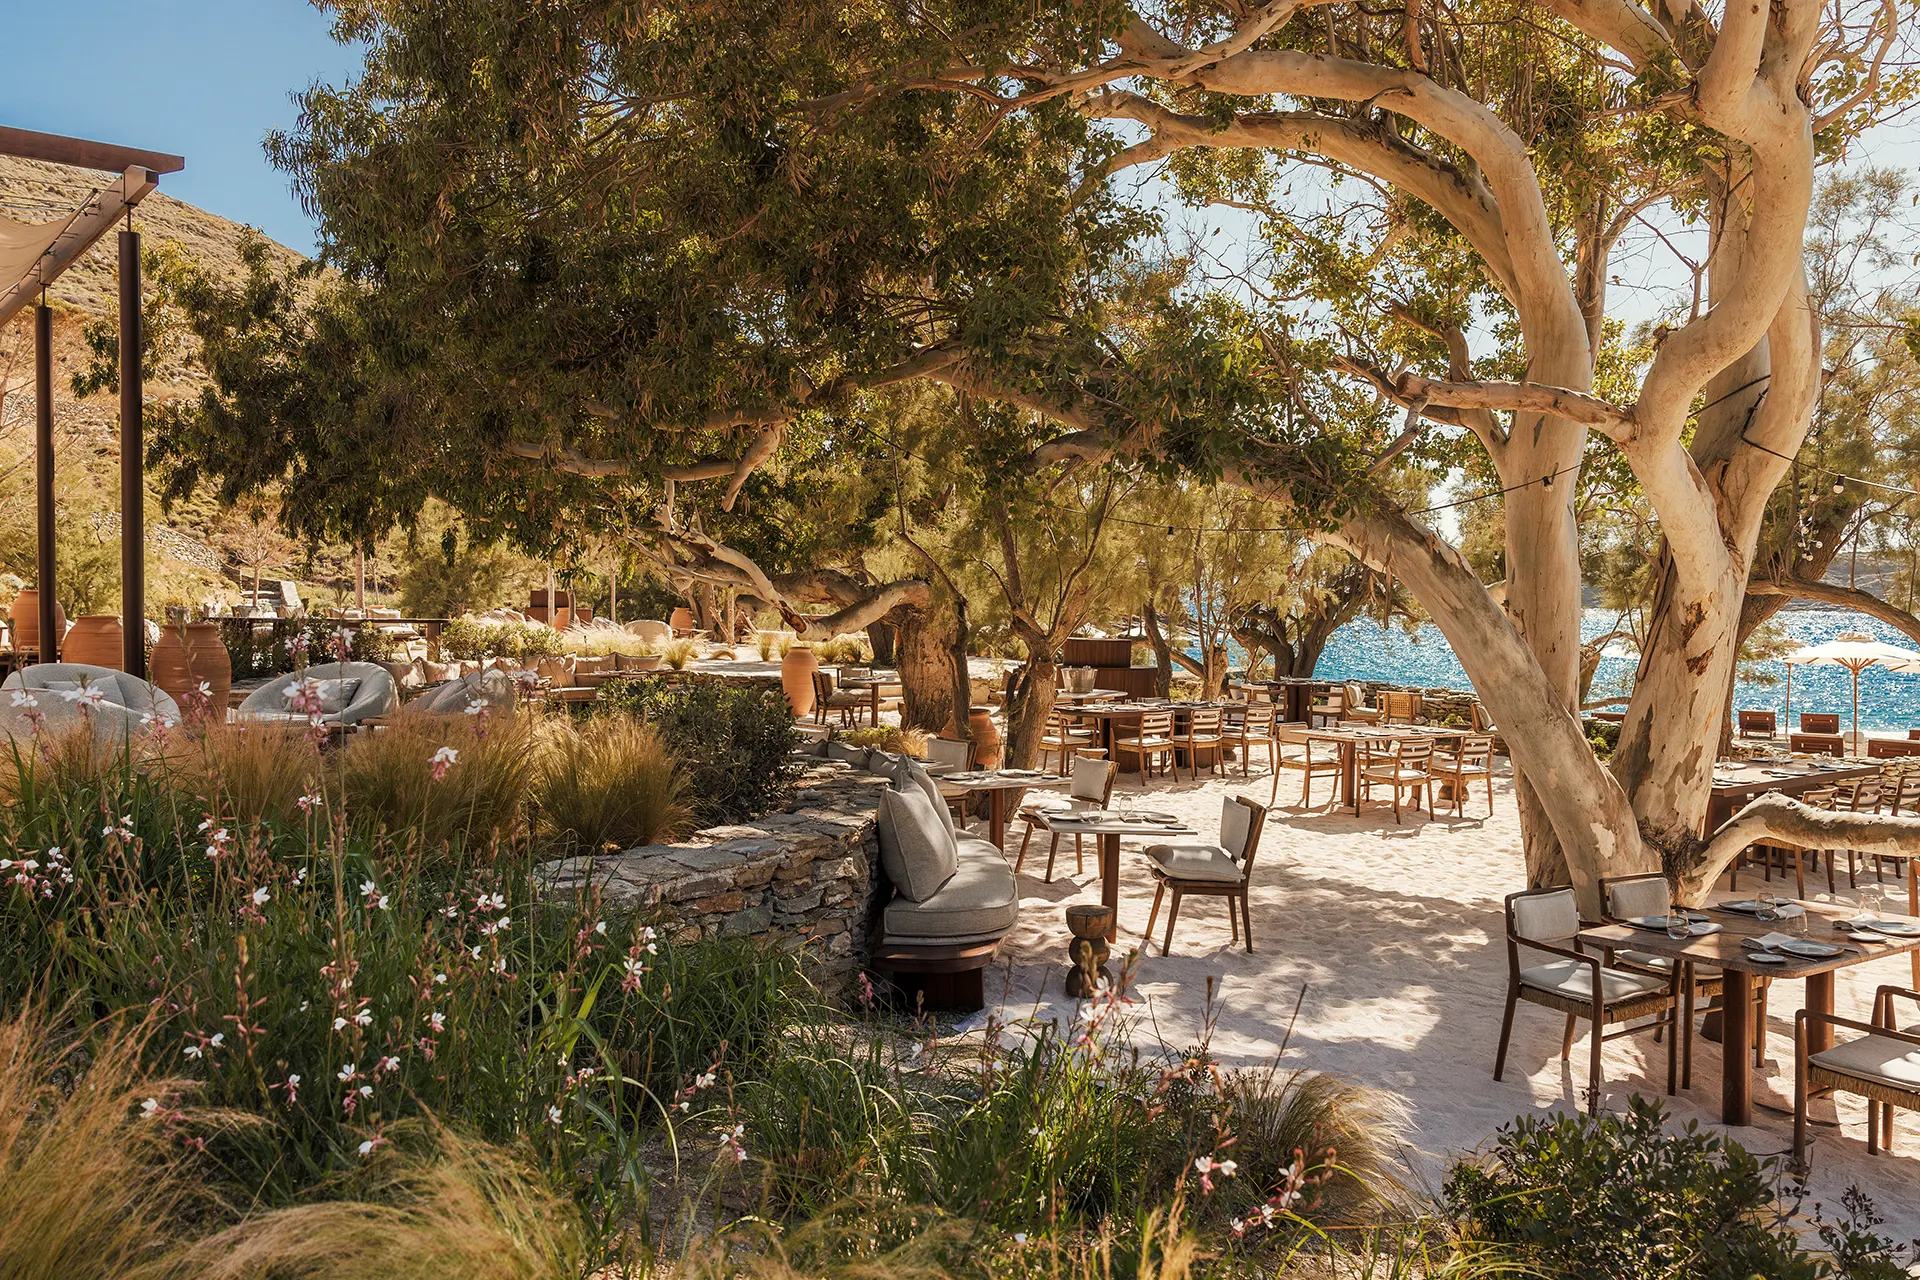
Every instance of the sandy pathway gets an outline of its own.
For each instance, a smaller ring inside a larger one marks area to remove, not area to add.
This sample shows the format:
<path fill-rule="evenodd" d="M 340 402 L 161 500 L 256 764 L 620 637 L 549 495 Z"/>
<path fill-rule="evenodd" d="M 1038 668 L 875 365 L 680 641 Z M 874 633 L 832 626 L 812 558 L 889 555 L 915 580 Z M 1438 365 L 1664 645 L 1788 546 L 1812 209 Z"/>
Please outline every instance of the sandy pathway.
<path fill-rule="evenodd" d="M 1213 1051 L 1227 1063 L 1263 1063 L 1275 1053 L 1298 1002 L 1299 1012 L 1283 1062 L 1336 1073 L 1398 1096 L 1408 1113 L 1412 1173 L 1434 1188 L 1448 1156 L 1474 1148 L 1518 1113 L 1580 1106 L 1589 1049 L 1583 1028 L 1569 1065 L 1559 1061 L 1560 1015 L 1521 1004 L 1504 1082 L 1491 1079 L 1506 984 L 1501 898 L 1525 883 L 1510 778 L 1497 777 L 1491 818 L 1481 790 L 1463 818 L 1409 813 L 1398 827 L 1385 805 L 1369 806 L 1357 820 L 1348 811 L 1298 808 L 1299 775 L 1285 774 L 1256 863 L 1252 909 L 1256 953 L 1231 947 L 1223 899 L 1193 899 L 1182 910 L 1171 957 L 1160 956 L 1157 942 L 1138 968 L 1135 1040 L 1179 1049 L 1199 1041 L 1210 978 L 1221 1008 Z M 1021 876 L 1023 916 L 1001 952 L 1005 964 L 989 977 L 989 1001 L 1003 1019 L 1072 1017 L 1072 1003 L 1058 995 L 1067 938 L 1060 906 L 1100 900 L 1091 840 L 1086 874 L 1076 874 L 1070 841 L 1064 841 L 1055 883 L 1043 883 L 1046 836 L 1039 834 Z M 1864 1103 L 1847 1096 L 1838 1101 L 1839 1128 L 1816 1128 L 1812 1193 L 1829 1204 L 1852 1182 L 1870 1191 L 1897 1238 L 1920 1235 L 1920 1117 L 1904 1116 L 1894 1155 L 1866 1155 Z M 1791 1144 L 1792 1018 L 1802 999 L 1800 982 L 1777 983 L 1770 1010 L 1767 1069 L 1756 1083 L 1756 1103 L 1776 1102 L 1785 1115 L 1756 1104 L 1756 1124 L 1731 1133 L 1756 1153 L 1785 1152 Z M 1258 765 L 1250 778 L 1151 783 L 1152 807 L 1176 811 L 1213 840 L 1223 797 L 1240 791 L 1266 803 L 1272 778 Z M 1604 1106 L 1619 1111 L 1629 1091 L 1665 1095 L 1666 1050 L 1648 1034 L 1612 1041 L 1605 1050 Z M 1119 955 L 1139 944 L 1154 890 L 1134 842 L 1123 844 Z M 1719 1046 L 1696 1039 L 1694 1085 L 1669 1102 L 1673 1117 L 1715 1124 L 1720 1089 Z M 1865 1019 L 1876 985 L 1910 982 L 1909 963 L 1901 957 L 1844 969 L 1837 980 L 1840 1013 Z M 1132 775 L 1123 775 L 1114 803 L 1137 801 L 1142 793 Z M 1014 823 L 1007 843 L 1016 850 L 1022 827 Z"/>

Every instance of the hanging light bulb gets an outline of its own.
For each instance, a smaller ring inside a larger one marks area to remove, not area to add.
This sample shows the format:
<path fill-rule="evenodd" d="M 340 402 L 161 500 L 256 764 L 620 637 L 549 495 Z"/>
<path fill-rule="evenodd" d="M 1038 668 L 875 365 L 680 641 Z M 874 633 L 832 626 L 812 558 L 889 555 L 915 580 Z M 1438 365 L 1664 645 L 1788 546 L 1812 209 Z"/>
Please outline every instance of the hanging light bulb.
<path fill-rule="evenodd" d="M 1845 486 L 1842 480 L 1836 479 L 1832 486 L 1832 492 L 1837 495 L 1845 493 Z"/>

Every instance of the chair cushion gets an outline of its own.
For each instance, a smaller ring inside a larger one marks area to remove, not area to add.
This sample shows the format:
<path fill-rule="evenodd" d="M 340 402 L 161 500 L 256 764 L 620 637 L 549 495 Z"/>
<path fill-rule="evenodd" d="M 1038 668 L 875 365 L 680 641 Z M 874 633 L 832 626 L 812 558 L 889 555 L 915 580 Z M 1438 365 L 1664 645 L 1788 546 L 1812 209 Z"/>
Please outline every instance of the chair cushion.
<path fill-rule="evenodd" d="M 1592 972 L 1589 966 L 1569 960 L 1521 969 L 1520 978 L 1522 985 L 1578 1000 L 1590 1000 L 1592 996 Z M 1646 996 L 1662 994 L 1667 990 L 1666 981 L 1656 977 L 1628 972 L 1603 966 L 1600 971 L 1603 1001 L 1608 1004 Z"/>
<path fill-rule="evenodd" d="M 1430 774 L 1425 771 L 1411 768 L 1396 768 L 1392 766 L 1373 766 L 1363 770 L 1366 778 L 1377 781 L 1422 782 L 1430 779 Z"/>
<path fill-rule="evenodd" d="M 1881 1036 L 1867 1035 L 1836 1045 L 1832 1048 L 1810 1056 L 1809 1062 L 1813 1065 L 1911 1090 L 1920 1090 L 1920 1045 Z"/>
<path fill-rule="evenodd" d="M 944 826 L 938 811 L 945 806 L 936 804 L 917 788 L 899 791 L 889 789 L 881 795 L 878 816 L 878 835 L 884 871 L 901 895 L 914 902 L 924 902 L 933 896 L 955 873 L 957 853 L 953 835 Z"/>
<path fill-rule="evenodd" d="M 1248 842 L 1251 836 L 1253 812 L 1232 795 L 1223 798 L 1220 822 L 1220 846 L 1235 860 L 1245 857 Z"/>
<path fill-rule="evenodd" d="M 903 758 L 895 783 L 896 789 L 905 790 L 915 787 L 930 801 L 949 836 L 953 837 L 959 834 L 947 799 L 942 795 L 936 782 L 919 762 L 911 758 Z"/>
<path fill-rule="evenodd" d="M 1628 949 L 1614 952 L 1614 959 L 1618 962 L 1657 970 L 1663 973 L 1671 973 L 1675 963 L 1673 956 Z"/>
<path fill-rule="evenodd" d="M 1606 905 L 1608 914 L 1617 919 L 1668 914 L 1673 895 L 1665 878 L 1651 878 L 1627 881 L 1609 885 L 1606 889 Z"/>
<path fill-rule="evenodd" d="M 320 703 L 321 714 L 337 714 L 352 703 L 362 682 L 356 678 L 324 679 L 315 681 L 315 691 Z"/>
<path fill-rule="evenodd" d="M 1175 879 L 1238 883 L 1242 878 L 1241 868 L 1221 846 L 1202 844 L 1161 844 L 1148 847 L 1145 852 L 1150 862 Z"/>
<path fill-rule="evenodd" d="M 998 936 L 1014 925 L 1018 915 L 1018 888 L 1016 879 L 999 850 L 986 841 L 965 837 L 952 875 L 938 891 L 920 902 L 898 893 L 883 912 L 883 928 L 889 942 L 919 942 L 956 943 Z"/>
<path fill-rule="evenodd" d="M 1571 938 L 1579 932 L 1580 922 L 1575 893 L 1571 888 L 1549 893 L 1533 894 L 1517 898 L 1511 903 L 1514 933 L 1522 939 L 1548 940 Z"/>

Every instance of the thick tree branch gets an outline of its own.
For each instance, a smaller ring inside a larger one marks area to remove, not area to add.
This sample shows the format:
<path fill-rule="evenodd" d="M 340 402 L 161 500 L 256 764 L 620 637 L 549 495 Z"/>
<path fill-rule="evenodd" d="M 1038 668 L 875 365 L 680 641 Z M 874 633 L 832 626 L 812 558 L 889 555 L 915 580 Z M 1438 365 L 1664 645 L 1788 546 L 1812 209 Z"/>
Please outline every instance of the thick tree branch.
<path fill-rule="evenodd" d="M 1782 579 L 1756 579 L 1748 582 L 1748 594 L 1804 599 L 1855 610 L 1884 622 L 1920 643 L 1920 618 L 1872 593 L 1857 588 L 1791 577 Z"/>
<path fill-rule="evenodd" d="M 1803 848 L 1851 849 L 1863 853 L 1902 858 L 1920 857 L 1920 816 L 1871 814 L 1817 810 L 1781 793 L 1768 793 L 1756 798 L 1714 834 L 1699 858 L 1692 860 L 1682 873 L 1676 888 L 1683 901 L 1693 906 L 1704 902 L 1716 878 L 1741 852 L 1754 843 L 1768 840 Z"/>

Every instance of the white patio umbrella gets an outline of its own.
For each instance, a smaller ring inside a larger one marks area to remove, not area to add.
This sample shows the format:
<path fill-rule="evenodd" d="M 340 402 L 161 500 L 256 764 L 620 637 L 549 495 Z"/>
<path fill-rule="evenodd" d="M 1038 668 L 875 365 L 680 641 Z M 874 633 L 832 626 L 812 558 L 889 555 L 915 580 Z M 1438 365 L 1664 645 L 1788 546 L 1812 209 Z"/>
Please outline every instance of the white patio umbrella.
<path fill-rule="evenodd" d="M 1867 667 L 1878 664 L 1894 669 L 1920 669 L 1920 665 L 1909 668 L 1909 664 L 1920 664 L 1920 652 L 1897 647 L 1858 633 L 1843 633 L 1828 641 L 1799 649 L 1784 659 L 1789 669 L 1787 697 L 1787 713 L 1790 726 L 1791 673 L 1795 665 L 1839 665 L 1849 670 L 1852 682 L 1853 740 L 1855 751 L 1859 745 L 1858 706 L 1858 674 Z"/>

